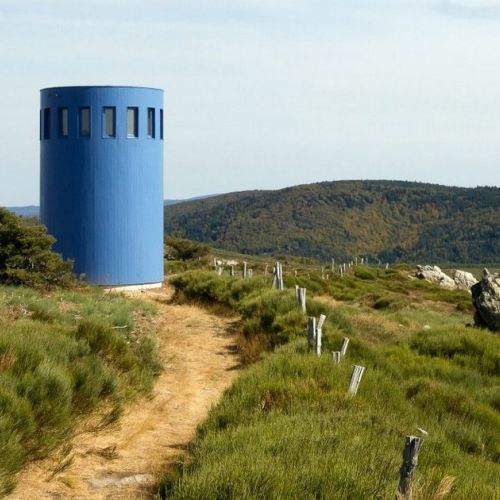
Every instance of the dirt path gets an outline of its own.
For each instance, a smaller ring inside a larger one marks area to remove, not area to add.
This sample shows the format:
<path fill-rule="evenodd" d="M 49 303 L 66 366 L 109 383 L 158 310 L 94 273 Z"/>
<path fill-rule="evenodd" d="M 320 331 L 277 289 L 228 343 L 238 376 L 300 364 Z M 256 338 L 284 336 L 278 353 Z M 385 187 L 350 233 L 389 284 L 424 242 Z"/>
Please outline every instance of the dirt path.
<path fill-rule="evenodd" d="M 7 498 L 16 499 L 126 499 L 151 498 L 151 487 L 155 484 L 162 469 L 177 456 L 194 436 L 197 425 L 203 420 L 211 406 L 215 403 L 237 374 L 238 360 L 235 352 L 233 331 L 237 318 L 221 318 L 195 306 L 165 304 L 171 290 L 164 289 L 156 292 L 148 292 L 146 297 L 157 301 L 159 309 L 157 335 L 165 370 L 157 380 L 152 395 L 137 401 L 127 408 L 118 425 L 96 433 L 82 433 L 75 436 L 71 453 L 72 462 L 54 477 L 54 459 L 32 464 L 18 476 L 16 490 Z"/>

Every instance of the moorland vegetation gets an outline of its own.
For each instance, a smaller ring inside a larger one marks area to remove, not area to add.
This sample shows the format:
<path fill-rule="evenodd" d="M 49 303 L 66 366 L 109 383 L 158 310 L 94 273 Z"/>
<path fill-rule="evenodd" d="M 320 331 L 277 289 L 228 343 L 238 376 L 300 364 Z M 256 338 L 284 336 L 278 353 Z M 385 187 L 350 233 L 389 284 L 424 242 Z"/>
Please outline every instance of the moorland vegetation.
<path fill-rule="evenodd" d="M 426 430 L 411 498 L 498 498 L 500 492 L 500 336 L 472 326 L 471 296 L 464 290 L 443 290 L 432 284 L 408 278 L 410 268 L 404 266 L 386 270 L 359 266 L 350 274 L 325 280 L 310 268 L 297 266 L 297 275 L 285 269 L 286 291 L 270 290 L 271 277 L 259 275 L 249 279 L 219 276 L 214 271 L 189 271 L 173 278 L 178 300 L 198 301 L 213 307 L 234 309 L 243 317 L 239 344 L 244 360 L 251 365 L 235 382 L 201 427 L 187 457 L 163 481 L 160 493 L 174 499 L 291 498 L 393 498 L 397 489 L 404 437 Z M 299 310 L 294 294 L 296 284 L 308 288 L 308 316 L 327 315 L 323 333 L 323 354 L 320 358 L 306 349 L 306 315 Z M 354 363 L 367 367 L 357 395 L 351 398 L 346 391 Z M 344 336 L 351 339 L 347 353 L 339 365 L 332 362 L 331 351 L 337 351 Z M 261 271 L 262 260 L 248 264 Z"/>
<path fill-rule="evenodd" d="M 0 208 L 0 495 L 13 490 L 15 473 L 28 461 L 60 453 L 60 460 L 55 460 L 56 467 L 64 467 L 64 463 L 72 458 L 67 445 L 78 422 L 93 411 L 93 419 L 88 425 L 96 431 L 118 419 L 125 401 L 151 389 L 154 378 L 160 368 L 156 354 L 156 347 L 149 334 L 155 309 L 150 303 L 104 292 L 102 289 L 76 284 L 70 272 L 72 266 L 51 251 L 52 239 L 36 221 L 23 220 Z"/>

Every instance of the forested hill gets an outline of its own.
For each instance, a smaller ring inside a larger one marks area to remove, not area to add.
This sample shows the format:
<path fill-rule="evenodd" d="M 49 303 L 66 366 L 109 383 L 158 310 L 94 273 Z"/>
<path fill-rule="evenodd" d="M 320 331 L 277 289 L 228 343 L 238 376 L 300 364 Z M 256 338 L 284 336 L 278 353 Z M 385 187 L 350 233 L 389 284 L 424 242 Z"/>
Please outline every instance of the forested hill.
<path fill-rule="evenodd" d="M 184 237 L 208 243 L 219 248 L 254 254 L 290 254 L 342 260 L 356 256 L 367 256 L 385 261 L 455 262 L 466 263 L 500 262 L 500 188 L 494 187 L 462 188 L 396 181 L 338 181 L 296 186 L 275 191 L 248 191 L 215 196 L 207 199 L 187 202 L 165 208 L 165 229 L 167 234 Z"/>

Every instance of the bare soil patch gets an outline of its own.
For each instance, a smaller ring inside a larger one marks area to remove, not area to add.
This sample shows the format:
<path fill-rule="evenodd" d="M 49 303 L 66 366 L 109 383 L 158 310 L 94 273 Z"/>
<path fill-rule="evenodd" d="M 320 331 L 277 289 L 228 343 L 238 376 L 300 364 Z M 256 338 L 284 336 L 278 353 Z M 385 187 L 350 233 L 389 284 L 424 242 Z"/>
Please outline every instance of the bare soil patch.
<path fill-rule="evenodd" d="M 7 498 L 16 499 L 128 499 L 151 498 L 160 475 L 186 448 L 195 435 L 196 428 L 236 376 L 239 363 L 235 345 L 235 327 L 238 322 L 238 317 L 221 317 L 194 305 L 168 304 L 172 289 L 166 287 L 160 290 L 144 292 L 139 296 L 157 301 L 158 307 L 156 334 L 164 370 L 157 380 L 152 394 L 128 405 L 119 423 L 98 432 L 87 432 L 83 424 L 65 451 L 55 457 L 31 464 L 17 476 L 17 489 Z"/>

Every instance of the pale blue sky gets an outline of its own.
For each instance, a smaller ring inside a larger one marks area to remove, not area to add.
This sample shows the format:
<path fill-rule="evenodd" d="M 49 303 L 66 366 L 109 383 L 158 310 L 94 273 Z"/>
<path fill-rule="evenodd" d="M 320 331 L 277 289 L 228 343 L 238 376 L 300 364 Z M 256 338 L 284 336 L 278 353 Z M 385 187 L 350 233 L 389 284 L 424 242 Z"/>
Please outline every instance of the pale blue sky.
<path fill-rule="evenodd" d="M 254 188 L 276 188 L 301 183 L 341 179 L 403 179 L 467 186 L 500 184 L 500 0 L 464 0 L 459 2 L 435 0 L 144 0 L 140 2 L 129 0 L 0 0 L 0 151 L 0 205 L 38 204 L 39 160 L 38 123 L 39 89 L 48 86 L 106 84 L 151 86 L 165 88 L 165 198 L 180 198 Z"/>

